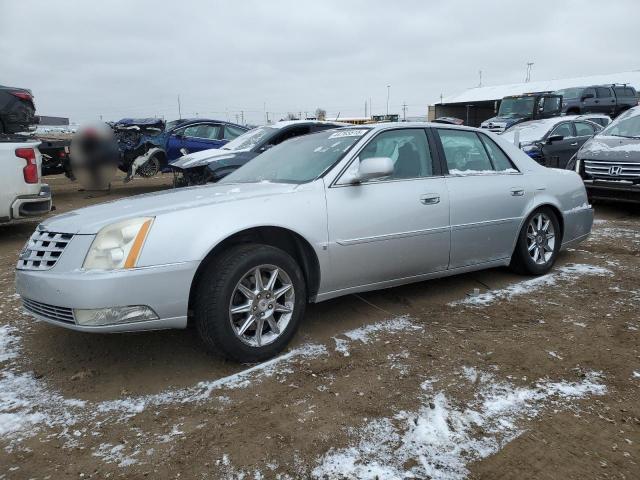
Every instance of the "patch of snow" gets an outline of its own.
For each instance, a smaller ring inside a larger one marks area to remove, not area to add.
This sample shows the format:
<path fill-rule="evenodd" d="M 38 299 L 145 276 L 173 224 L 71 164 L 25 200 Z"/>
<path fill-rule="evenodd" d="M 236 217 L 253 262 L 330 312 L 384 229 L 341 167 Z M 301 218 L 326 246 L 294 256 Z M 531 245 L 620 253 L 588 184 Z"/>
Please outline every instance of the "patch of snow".
<path fill-rule="evenodd" d="M 349 341 L 335 337 L 332 338 L 335 342 L 335 351 L 341 353 L 342 355 L 346 357 L 350 356 L 348 345 L 349 345 Z"/>
<path fill-rule="evenodd" d="M 93 453 L 93 456 L 101 458 L 108 463 L 115 463 L 121 467 L 126 467 L 138 463 L 138 461 L 135 457 L 140 453 L 139 449 L 128 455 L 125 452 L 125 444 L 113 445 L 109 443 L 101 443 Z"/>
<path fill-rule="evenodd" d="M 488 305 L 497 301 L 531 293 L 555 284 L 560 281 L 568 281 L 573 280 L 582 276 L 590 275 L 603 276 L 611 274 L 611 270 L 596 266 L 585 264 L 570 264 L 557 268 L 548 274 L 538 277 L 513 284 L 502 289 L 490 290 L 475 296 L 451 302 L 447 305 L 451 306 L 466 305 L 478 307 Z"/>
<path fill-rule="evenodd" d="M 590 395 L 602 395 L 607 391 L 597 375 L 591 373 L 581 382 L 537 382 L 534 388 L 523 388 L 495 380 L 490 374 L 483 374 L 483 378 L 492 381 L 484 382 L 469 405 L 465 407 L 455 406 L 442 391 L 432 396 L 425 396 L 423 404 L 416 412 L 403 411 L 392 418 L 373 419 L 355 432 L 357 438 L 352 446 L 340 449 L 332 449 L 319 460 L 312 473 L 315 478 L 374 479 L 430 478 L 434 480 L 461 480 L 468 476 L 467 464 L 495 453 L 522 433 L 522 428 L 516 424 L 523 419 L 536 417 L 547 404 L 552 403 L 560 407 L 572 400 Z"/>
<path fill-rule="evenodd" d="M 547 351 L 548 355 L 554 358 L 561 360 L 563 360 L 563 357 L 562 357 L 555 352 L 553 351 Z"/>
<path fill-rule="evenodd" d="M 405 315 L 354 329 L 343 333 L 342 335 L 348 338 L 352 341 L 359 341 L 363 343 L 367 343 L 376 335 L 383 332 L 388 333 L 398 332 L 412 330 L 422 330 L 421 326 L 415 324 L 409 317 Z"/>
<path fill-rule="evenodd" d="M 633 378 L 640 378 L 640 371 L 633 371 Z"/>

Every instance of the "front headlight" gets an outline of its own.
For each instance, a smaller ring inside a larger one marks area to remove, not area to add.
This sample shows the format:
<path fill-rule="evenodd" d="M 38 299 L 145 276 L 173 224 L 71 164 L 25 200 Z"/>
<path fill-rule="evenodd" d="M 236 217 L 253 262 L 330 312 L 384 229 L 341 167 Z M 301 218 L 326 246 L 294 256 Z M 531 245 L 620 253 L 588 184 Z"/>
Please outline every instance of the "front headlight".
<path fill-rule="evenodd" d="M 116 223 L 102 228 L 95 237 L 83 264 L 83 268 L 89 270 L 110 270 L 134 268 L 136 264 L 153 221 L 153 217 L 141 217 Z"/>

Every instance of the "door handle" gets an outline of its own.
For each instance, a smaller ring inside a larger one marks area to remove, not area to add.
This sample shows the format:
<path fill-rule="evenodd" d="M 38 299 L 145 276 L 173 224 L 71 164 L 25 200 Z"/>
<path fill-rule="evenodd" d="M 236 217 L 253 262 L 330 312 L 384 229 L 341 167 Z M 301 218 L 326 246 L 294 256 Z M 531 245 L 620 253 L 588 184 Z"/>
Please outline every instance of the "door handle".
<path fill-rule="evenodd" d="M 511 195 L 514 196 L 524 196 L 525 192 L 524 189 L 519 189 L 515 188 L 511 190 Z"/>
<path fill-rule="evenodd" d="M 578 146 L 578 145 L 577 141 L 576 143 L 571 143 L 570 146 Z"/>
<path fill-rule="evenodd" d="M 440 201 L 440 196 L 436 194 L 424 194 L 426 195 L 421 195 L 420 200 L 421 203 L 425 205 L 431 205 L 438 204 Z"/>

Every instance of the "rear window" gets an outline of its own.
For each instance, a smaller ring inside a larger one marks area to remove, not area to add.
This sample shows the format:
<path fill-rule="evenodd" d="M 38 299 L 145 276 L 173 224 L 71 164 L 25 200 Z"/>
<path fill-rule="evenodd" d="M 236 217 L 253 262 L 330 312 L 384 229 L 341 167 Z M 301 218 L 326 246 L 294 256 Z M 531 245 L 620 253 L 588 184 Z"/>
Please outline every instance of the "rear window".
<path fill-rule="evenodd" d="M 614 88 L 617 97 L 631 97 L 631 98 L 635 97 L 635 91 L 634 89 L 630 87 L 619 86 Z"/>

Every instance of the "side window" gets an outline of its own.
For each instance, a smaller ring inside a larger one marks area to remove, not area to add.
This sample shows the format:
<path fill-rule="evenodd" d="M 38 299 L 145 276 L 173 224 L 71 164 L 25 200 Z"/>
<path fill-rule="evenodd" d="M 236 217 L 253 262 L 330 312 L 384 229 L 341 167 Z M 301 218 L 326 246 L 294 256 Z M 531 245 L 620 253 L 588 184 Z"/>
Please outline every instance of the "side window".
<path fill-rule="evenodd" d="M 384 132 L 378 135 L 366 145 L 359 155 L 360 160 L 375 157 L 390 157 L 394 163 L 394 173 L 386 179 L 406 179 L 433 176 L 433 162 L 425 131 L 421 129 L 405 129 Z"/>
<path fill-rule="evenodd" d="M 597 98 L 608 98 L 612 96 L 612 93 L 610 88 L 606 87 L 597 87 L 596 90 Z"/>
<path fill-rule="evenodd" d="M 189 137 L 207 139 L 219 139 L 220 127 L 219 125 L 211 125 L 201 124 L 199 125 L 193 125 L 185 128 L 183 131 L 184 136 Z"/>
<path fill-rule="evenodd" d="M 587 88 L 583 90 L 582 97 L 589 95 L 593 95 L 594 99 L 596 94 L 595 88 Z"/>
<path fill-rule="evenodd" d="M 283 131 L 276 135 L 269 141 L 269 145 L 273 146 L 281 143 L 291 138 L 308 134 L 311 129 L 310 125 L 302 125 L 300 126 L 295 126 L 287 128 Z"/>
<path fill-rule="evenodd" d="M 317 124 L 313 126 L 313 133 L 331 129 L 339 128 L 337 126 L 329 124 Z"/>
<path fill-rule="evenodd" d="M 575 127 L 576 131 L 576 136 L 580 137 L 581 136 L 589 136 L 594 135 L 595 131 L 594 127 L 589 124 L 585 122 L 574 122 Z"/>
<path fill-rule="evenodd" d="M 551 136 L 559 135 L 564 137 L 565 138 L 575 137 L 574 136 L 573 130 L 570 123 L 566 122 L 556 126 L 552 131 L 550 135 Z"/>
<path fill-rule="evenodd" d="M 541 97 L 540 102 L 542 103 L 542 107 L 539 109 L 544 113 L 550 113 L 559 111 L 561 108 L 561 97 Z"/>
<path fill-rule="evenodd" d="M 221 138 L 221 133 L 222 129 L 221 125 L 216 124 L 212 125 L 211 123 L 207 125 L 201 125 L 201 127 L 198 131 L 198 137 L 201 138 L 215 140 Z"/>
<path fill-rule="evenodd" d="M 246 132 L 243 130 L 234 126 L 229 125 L 225 125 L 224 130 L 224 134 L 223 138 L 226 140 L 232 140 Z"/>
<path fill-rule="evenodd" d="M 459 174 L 490 171 L 494 170 L 483 144 L 475 132 L 462 130 L 444 129 L 437 129 L 443 148 L 446 161 L 450 174 Z"/>
<path fill-rule="evenodd" d="M 486 135 L 481 134 L 480 137 L 485 146 L 496 171 L 514 173 L 518 171 L 512 163 L 508 156 L 504 153 L 496 143 Z"/>

